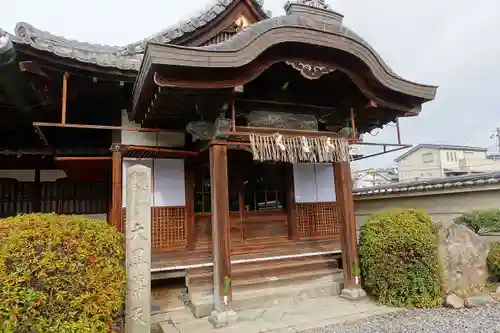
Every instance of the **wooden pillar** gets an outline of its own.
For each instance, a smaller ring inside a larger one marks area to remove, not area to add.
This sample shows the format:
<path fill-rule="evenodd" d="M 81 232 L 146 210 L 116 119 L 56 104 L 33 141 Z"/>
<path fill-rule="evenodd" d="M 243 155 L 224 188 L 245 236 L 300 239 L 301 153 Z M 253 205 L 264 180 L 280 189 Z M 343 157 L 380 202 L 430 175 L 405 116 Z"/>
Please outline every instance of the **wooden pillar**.
<path fill-rule="evenodd" d="M 122 155 L 119 149 L 119 145 L 113 145 L 111 151 L 112 149 L 112 197 L 110 213 L 110 218 L 111 224 L 115 226 L 119 232 L 123 232 L 122 202 Z"/>
<path fill-rule="evenodd" d="M 223 312 L 231 309 L 232 294 L 231 279 L 231 264 L 230 260 L 231 249 L 230 228 L 229 211 L 228 188 L 228 179 L 227 146 L 223 145 L 211 145 L 210 150 L 211 201 L 212 215 L 212 238 L 213 264 L 214 298 L 214 310 L 218 312 Z"/>
<path fill-rule="evenodd" d="M 342 214 L 341 225 L 341 242 L 342 260 L 344 279 L 344 288 L 348 289 L 352 289 L 356 288 L 356 283 L 354 275 L 354 271 L 355 267 L 358 263 L 358 255 L 357 242 L 356 223 L 354 211 L 354 206 L 352 190 L 352 180 L 349 162 L 342 162 L 340 163 L 334 163 L 334 178 L 337 201 L 339 203 Z"/>

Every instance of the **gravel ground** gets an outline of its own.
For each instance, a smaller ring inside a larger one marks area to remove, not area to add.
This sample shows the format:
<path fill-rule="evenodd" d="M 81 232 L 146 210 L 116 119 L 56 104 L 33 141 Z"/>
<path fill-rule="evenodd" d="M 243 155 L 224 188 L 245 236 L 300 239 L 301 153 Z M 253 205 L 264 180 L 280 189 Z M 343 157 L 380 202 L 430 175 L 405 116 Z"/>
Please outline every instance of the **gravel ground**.
<path fill-rule="evenodd" d="M 443 333 L 500 333 L 500 304 L 496 304 L 491 306 L 457 310 L 444 308 L 434 309 L 407 310 L 403 312 L 395 313 L 343 324 L 329 326 L 308 331 L 302 333 L 394 333 L 432 333 L 436 332 Z"/>

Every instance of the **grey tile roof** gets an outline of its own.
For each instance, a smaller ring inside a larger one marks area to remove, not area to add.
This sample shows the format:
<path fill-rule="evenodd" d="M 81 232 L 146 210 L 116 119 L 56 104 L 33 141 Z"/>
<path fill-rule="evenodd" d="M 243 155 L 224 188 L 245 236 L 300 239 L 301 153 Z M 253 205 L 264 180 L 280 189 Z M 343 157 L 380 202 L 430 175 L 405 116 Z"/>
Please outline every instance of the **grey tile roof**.
<path fill-rule="evenodd" d="M 431 190 L 466 187 L 492 184 L 496 184 L 500 183 L 500 172 L 496 172 L 492 173 L 483 173 L 471 175 L 426 180 L 407 182 L 396 183 L 376 186 L 368 188 L 354 189 L 352 194 L 356 197 L 379 195 L 384 195 L 414 192 L 423 192 Z"/>
<path fill-rule="evenodd" d="M 403 159 L 418 150 L 424 148 L 436 149 L 457 150 L 473 151 L 486 152 L 487 150 L 486 148 L 470 146 L 453 145 L 439 144 L 418 144 L 407 151 L 393 160 L 397 162 Z"/>
<path fill-rule="evenodd" d="M 136 71 L 139 69 L 146 46 L 150 42 L 166 44 L 173 43 L 184 35 L 192 32 L 201 27 L 205 26 L 217 17 L 228 8 L 237 0 L 214 0 L 205 9 L 194 15 L 190 19 L 182 21 L 156 34 L 137 42 L 122 46 L 114 46 L 86 43 L 68 39 L 38 29 L 27 23 L 22 22 L 17 24 L 14 35 L 8 35 L 12 39 L 14 43 L 28 45 L 36 49 L 53 53 L 59 56 L 104 67 L 116 68 L 122 70 L 131 70 Z M 264 12 L 263 5 L 263 0 L 251 0 L 258 11 L 262 11 L 263 17 L 270 14 Z M 0 30 L 0 35 L 7 35 L 6 33 L 2 34 Z"/>

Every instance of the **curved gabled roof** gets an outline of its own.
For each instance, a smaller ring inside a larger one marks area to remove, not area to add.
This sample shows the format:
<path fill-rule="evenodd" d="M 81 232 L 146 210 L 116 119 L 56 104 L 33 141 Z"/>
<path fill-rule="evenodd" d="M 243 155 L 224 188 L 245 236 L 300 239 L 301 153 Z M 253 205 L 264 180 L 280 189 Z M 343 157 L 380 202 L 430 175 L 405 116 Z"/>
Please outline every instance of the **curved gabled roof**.
<path fill-rule="evenodd" d="M 8 35 L 15 43 L 27 45 L 39 50 L 52 53 L 58 56 L 67 58 L 85 63 L 93 64 L 104 67 L 116 68 L 122 70 L 132 70 L 136 71 L 139 69 L 146 46 L 149 42 L 165 44 L 174 43 L 186 35 L 209 24 L 237 2 L 242 0 L 214 0 L 205 9 L 194 15 L 188 20 L 184 20 L 160 32 L 142 40 L 123 46 L 113 46 L 87 43 L 74 40 L 67 39 L 36 28 L 29 24 L 22 22 L 17 24 L 15 30 L 15 35 Z M 261 18 L 265 18 L 269 15 L 263 11 L 263 0 L 243 0 L 250 4 Z"/>
<path fill-rule="evenodd" d="M 422 104 L 435 98 L 437 87 L 409 81 L 394 73 L 375 50 L 363 39 L 342 24 L 343 16 L 325 7 L 313 6 L 309 3 L 296 2 L 288 4 L 285 16 L 269 18 L 250 25 L 231 38 L 221 43 L 200 47 L 191 47 L 150 43 L 134 87 L 133 110 L 146 108 L 149 101 L 151 89 L 145 89 L 152 84 L 159 86 L 169 86 L 181 88 L 202 88 L 207 86 L 207 79 L 211 88 L 227 88 L 245 84 L 253 79 L 276 62 L 291 61 L 317 62 L 345 72 L 370 99 L 376 98 L 375 103 L 400 111 L 418 113 Z M 367 83 L 368 79 L 380 91 L 389 91 L 391 96 L 387 99 L 378 98 Z M 176 71 L 180 66 L 187 70 Z"/>

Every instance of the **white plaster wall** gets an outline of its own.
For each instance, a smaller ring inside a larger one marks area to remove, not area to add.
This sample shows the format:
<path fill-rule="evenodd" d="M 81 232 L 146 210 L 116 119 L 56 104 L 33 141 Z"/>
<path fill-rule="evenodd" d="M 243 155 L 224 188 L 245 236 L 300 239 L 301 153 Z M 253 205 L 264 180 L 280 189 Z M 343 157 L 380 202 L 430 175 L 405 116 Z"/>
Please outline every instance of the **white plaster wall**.
<path fill-rule="evenodd" d="M 122 207 L 126 207 L 126 203 L 127 169 L 133 165 L 140 164 L 151 168 L 152 184 L 152 207 L 162 207 L 185 206 L 185 182 L 184 159 L 156 159 L 146 158 L 142 159 L 136 158 L 124 158 L 123 162 L 122 189 Z"/>
<path fill-rule="evenodd" d="M 358 230 L 370 215 L 394 208 L 414 208 L 426 210 L 432 217 L 434 221 L 447 224 L 452 222 L 454 218 L 473 210 L 496 209 L 500 208 L 500 186 L 482 186 L 483 190 L 479 187 L 464 188 L 462 192 L 446 193 L 442 193 L 445 191 L 437 191 L 429 195 L 396 195 L 384 197 L 383 196 L 363 197 L 355 197 L 355 212 Z"/>
<path fill-rule="evenodd" d="M 440 150 L 441 163 L 443 168 L 454 170 L 458 170 L 460 169 L 460 165 L 459 161 L 464 158 L 464 152 L 459 150 Z M 448 154 L 452 155 L 455 154 L 457 158 L 457 160 L 451 159 L 449 161 L 447 156 Z"/>
<path fill-rule="evenodd" d="M 130 145 L 160 147 L 183 147 L 185 144 L 185 136 L 184 132 L 161 132 L 159 133 L 149 132 L 121 131 L 121 144 Z M 122 127 L 129 127 L 138 128 L 141 126 L 134 122 L 129 121 L 128 118 L 127 111 L 123 109 L 121 123 Z"/>
<path fill-rule="evenodd" d="M 15 179 L 21 182 L 33 182 L 35 179 L 35 170 L 25 169 L 27 170 L 0 170 L 0 178 L 8 178 Z M 66 173 L 62 170 L 40 170 L 40 182 L 54 182 L 58 179 L 67 177 Z"/>

